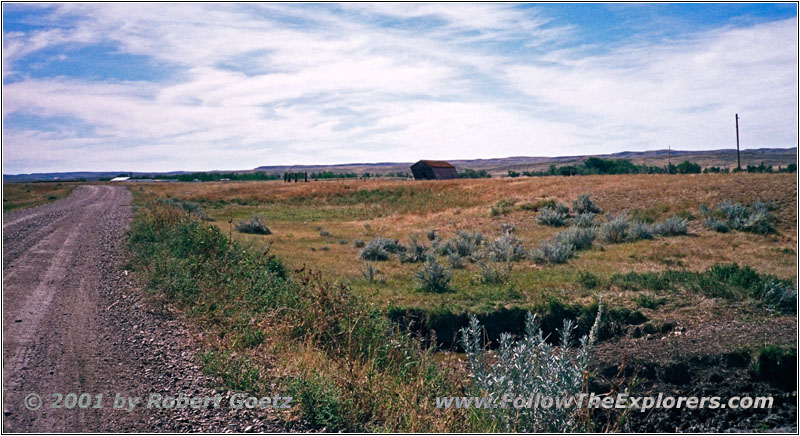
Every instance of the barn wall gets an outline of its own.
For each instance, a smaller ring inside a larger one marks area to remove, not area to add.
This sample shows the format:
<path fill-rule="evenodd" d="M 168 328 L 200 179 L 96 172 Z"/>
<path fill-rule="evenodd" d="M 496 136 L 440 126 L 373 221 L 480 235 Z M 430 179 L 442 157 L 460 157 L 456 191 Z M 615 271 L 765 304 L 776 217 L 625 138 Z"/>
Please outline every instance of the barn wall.
<path fill-rule="evenodd" d="M 440 180 L 453 179 L 458 178 L 457 171 L 453 168 L 441 168 L 437 167 L 433 169 L 435 178 Z"/>
<path fill-rule="evenodd" d="M 458 174 L 455 168 L 449 168 L 433 167 L 423 162 L 419 162 L 411 166 L 412 173 L 415 179 L 420 180 L 431 180 L 438 179 L 438 180 L 458 178 Z"/>

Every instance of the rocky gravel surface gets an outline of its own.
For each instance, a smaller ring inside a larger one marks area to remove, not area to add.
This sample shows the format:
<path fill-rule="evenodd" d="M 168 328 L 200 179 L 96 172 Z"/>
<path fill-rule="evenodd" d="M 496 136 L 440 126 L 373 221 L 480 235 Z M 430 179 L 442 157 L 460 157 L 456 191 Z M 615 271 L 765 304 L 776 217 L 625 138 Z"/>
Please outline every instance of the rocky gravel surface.
<path fill-rule="evenodd" d="M 233 393 L 218 388 L 217 380 L 202 373 L 198 363 L 199 348 L 186 323 L 166 307 L 137 288 L 131 274 L 125 270 L 125 234 L 131 219 L 130 194 L 124 187 L 91 185 L 78 188 L 67 198 L 48 205 L 3 215 L 3 431 L 16 432 L 274 432 L 286 431 L 278 422 L 276 411 L 267 408 L 233 409 L 229 401 Z M 152 394 L 168 397 L 213 398 L 202 407 L 166 408 L 146 407 Z M 140 397 L 135 407 L 113 407 L 130 403 L 115 398 Z M 28 408 L 37 403 L 29 397 L 35 393 L 43 400 L 35 411 Z M 67 398 L 70 393 L 89 401 L 76 402 Z M 65 395 L 60 402 L 54 394 Z M 220 407 L 213 407 L 217 397 Z"/>

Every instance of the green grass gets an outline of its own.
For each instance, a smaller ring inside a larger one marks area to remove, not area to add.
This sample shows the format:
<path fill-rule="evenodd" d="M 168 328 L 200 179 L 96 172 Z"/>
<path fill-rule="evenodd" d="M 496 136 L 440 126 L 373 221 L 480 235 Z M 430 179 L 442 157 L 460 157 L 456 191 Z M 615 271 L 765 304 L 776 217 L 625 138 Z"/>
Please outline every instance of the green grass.
<path fill-rule="evenodd" d="M 514 199 L 501 199 L 491 208 L 490 215 L 493 217 L 508 215 L 512 211 L 514 206 L 518 201 Z"/>
<path fill-rule="evenodd" d="M 657 309 L 661 306 L 666 303 L 666 298 L 657 298 L 647 295 L 643 294 L 636 297 L 636 302 L 639 307 L 644 308 L 653 309 L 653 310 Z"/>
<path fill-rule="evenodd" d="M 684 289 L 701 293 L 709 297 L 736 301 L 750 299 L 773 310 L 788 313 L 795 313 L 796 295 L 796 286 L 792 281 L 780 279 L 772 275 L 759 273 L 749 266 L 740 267 L 736 262 L 731 264 L 715 265 L 702 272 L 695 272 L 683 270 L 669 270 L 659 273 L 654 272 L 614 274 L 610 282 L 624 289 L 635 290 L 643 289 L 661 292 L 671 290 Z"/>
<path fill-rule="evenodd" d="M 469 193 L 465 192 L 444 192 L 430 188 L 422 189 L 411 186 L 399 186 L 368 189 L 359 189 L 336 192 L 328 191 L 298 195 L 289 198 L 285 203 L 293 206 L 300 205 L 356 206 L 361 205 L 383 210 L 386 215 L 392 214 L 416 212 L 422 210 L 433 212 L 441 211 L 475 204 L 475 200 L 470 198 Z"/>

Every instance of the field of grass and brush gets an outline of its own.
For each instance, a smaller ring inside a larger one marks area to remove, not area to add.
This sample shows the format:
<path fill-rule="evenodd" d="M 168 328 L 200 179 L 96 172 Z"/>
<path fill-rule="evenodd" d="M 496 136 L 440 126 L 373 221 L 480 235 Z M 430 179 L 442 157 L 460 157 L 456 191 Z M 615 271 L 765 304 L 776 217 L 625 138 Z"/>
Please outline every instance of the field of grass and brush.
<path fill-rule="evenodd" d="M 671 359 L 746 351 L 756 366 L 765 346 L 791 347 L 797 332 L 796 178 L 792 174 L 743 174 L 651 175 L 469 179 L 437 182 L 344 180 L 305 183 L 261 182 L 130 184 L 138 208 L 130 237 L 134 269 L 147 288 L 165 297 L 201 327 L 205 349 L 203 365 L 232 389 L 268 393 L 277 388 L 297 398 L 297 407 L 284 418 L 288 424 L 335 431 L 566 431 L 628 428 L 575 416 L 503 415 L 435 409 L 435 396 L 483 394 L 503 387 L 475 377 L 476 368 L 503 381 L 507 366 L 544 365 L 540 362 L 509 360 L 499 367 L 495 357 L 518 346 L 535 347 L 559 364 L 546 370 L 566 393 L 587 388 L 575 371 L 589 370 L 592 386 L 606 386 L 600 370 L 632 349 L 647 349 L 651 359 L 668 365 Z M 537 386 L 533 380 L 518 380 L 519 386 Z"/>
<path fill-rule="evenodd" d="M 77 184 L 75 183 L 9 183 L 3 185 L 3 212 L 7 212 L 23 208 L 34 207 L 64 198 L 69 195 Z"/>

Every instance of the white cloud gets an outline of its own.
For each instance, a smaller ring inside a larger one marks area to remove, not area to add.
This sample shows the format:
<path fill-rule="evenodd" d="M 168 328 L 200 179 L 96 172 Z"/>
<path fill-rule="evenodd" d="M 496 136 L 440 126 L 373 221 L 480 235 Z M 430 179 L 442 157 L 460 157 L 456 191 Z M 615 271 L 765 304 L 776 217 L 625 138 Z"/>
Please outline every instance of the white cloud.
<path fill-rule="evenodd" d="M 29 77 L 3 85 L 3 118 L 15 114 L 76 119 L 94 129 L 60 128 L 55 133 L 3 126 L 5 172 L 90 169 L 111 170 L 243 169 L 272 164 L 496 157 L 515 155 L 563 155 L 663 148 L 706 149 L 731 146 L 733 112 L 742 114 L 742 141 L 751 146 L 795 146 L 797 137 L 797 56 L 796 19 L 740 28 L 729 27 L 682 37 L 678 40 L 618 47 L 595 56 L 585 48 L 565 49 L 562 39 L 576 29 L 568 25 L 555 25 L 534 11 L 507 5 L 374 4 L 333 6 L 328 5 L 58 4 L 52 19 L 69 23 L 56 30 L 4 34 L 4 62 L 13 70 L 17 61 L 41 49 L 70 43 L 115 45 L 120 52 L 146 56 L 176 67 L 173 75 L 162 82 Z M 484 42 L 511 41 L 518 49 L 500 53 Z M 389 17 L 407 24 L 388 27 L 374 23 Z M 418 20 L 425 30 L 416 30 L 407 20 Z M 35 156 L 48 155 L 47 168 Z M 536 47 L 535 57 L 525 50 Z"/>

